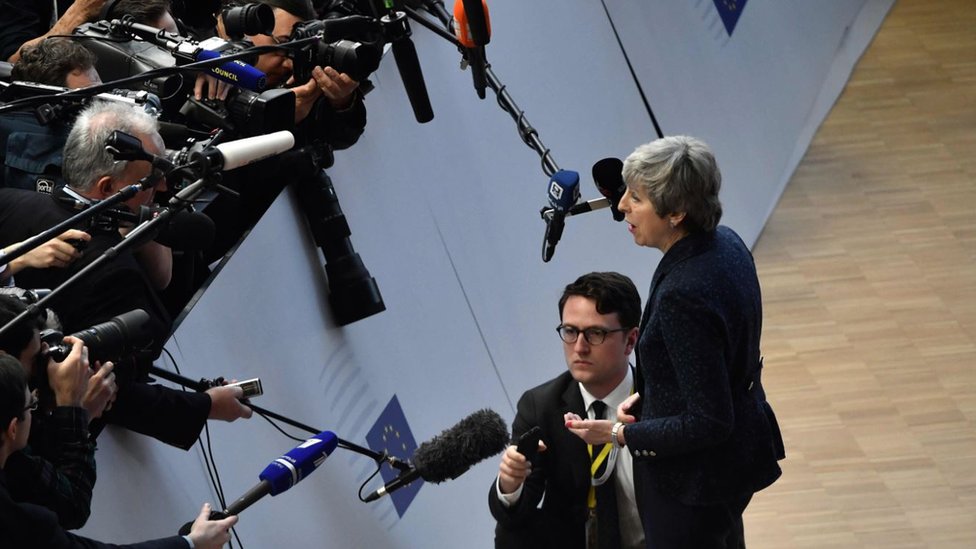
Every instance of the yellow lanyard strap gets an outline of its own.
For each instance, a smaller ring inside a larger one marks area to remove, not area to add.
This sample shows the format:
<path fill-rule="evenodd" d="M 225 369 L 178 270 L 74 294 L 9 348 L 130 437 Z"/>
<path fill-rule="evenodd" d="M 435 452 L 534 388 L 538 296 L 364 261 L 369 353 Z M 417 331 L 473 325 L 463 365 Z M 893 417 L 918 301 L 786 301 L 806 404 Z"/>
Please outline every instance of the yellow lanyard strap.
<path fill-rule="evenodd" d="M 605 444 L 594 461 L 593 456 L 593 445 L 587 445 L 588 454 L 591 459 L 591 481 L 588 494 L 588 499 L 587 501 L 589 509 L 595 509 L 596 505 L 596 497 L 594 480 L 596 476 L 596 472 L 607 458 L 610 453 L 613 444 Z"/>

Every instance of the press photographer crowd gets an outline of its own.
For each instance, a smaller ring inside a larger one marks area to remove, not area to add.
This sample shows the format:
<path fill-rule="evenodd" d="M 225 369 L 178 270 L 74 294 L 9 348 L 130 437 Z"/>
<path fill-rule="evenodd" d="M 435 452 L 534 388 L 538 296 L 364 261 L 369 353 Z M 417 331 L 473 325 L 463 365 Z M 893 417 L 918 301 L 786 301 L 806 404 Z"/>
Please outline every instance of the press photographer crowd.
<path fill-rule="evenodd" d="M 211 267 L 232 250 L 287 184 L 296 187 L 310 232 L 325 256 L 332 311 L 342 325 L 385 310 L 378 288 L 350 242 L 350 232 L 326 169 L 333 163 L 333 151 L 354 146 L 366 127 L 365 97 L 386 43 L 403 44 L 409 32 L 400 15 L 380 2 L 341 0 L 200 0 L 11 0 L 0 3 L 0 115 L 0 286 L 0 544 L 4 547 L 100 547 L 106 545 L 71 533 L 89 520 L 95 474 L 95 439 L 106 424 L 113 424 L 186 450 L 194 445 L 208 420 L 232 421 L 252 417 L 245 391 L 255 386 L 217 381 L 203 391 L 183 391 L 156 383 L 151 372 L 174 328 L 173 321 L 209 277 Z M 226 545 L 237 517 L 214 514 L 206 504 L 185 535 L 133 544 L 137 547 L 211 548 Z"/>

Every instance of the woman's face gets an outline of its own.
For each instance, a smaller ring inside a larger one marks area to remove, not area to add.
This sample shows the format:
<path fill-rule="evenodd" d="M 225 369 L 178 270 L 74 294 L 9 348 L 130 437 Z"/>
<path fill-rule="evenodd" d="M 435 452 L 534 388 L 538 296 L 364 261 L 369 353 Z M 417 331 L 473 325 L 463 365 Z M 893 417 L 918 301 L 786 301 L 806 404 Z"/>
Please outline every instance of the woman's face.
<path fill-rule="evenodd" d="M 683 218 L 683 214 L 670 214 L 663 217 L 659 216 L 650 198 L 642 186 L 628 184 L 628 188 L 618 204 L 618 209 L 625 214 L 625 220 L 636 244 L 643 246 L 656 248 L 664 252 L 680 237 L 677 230 L 670 225 L 673 219 L 676 224 Z"/>

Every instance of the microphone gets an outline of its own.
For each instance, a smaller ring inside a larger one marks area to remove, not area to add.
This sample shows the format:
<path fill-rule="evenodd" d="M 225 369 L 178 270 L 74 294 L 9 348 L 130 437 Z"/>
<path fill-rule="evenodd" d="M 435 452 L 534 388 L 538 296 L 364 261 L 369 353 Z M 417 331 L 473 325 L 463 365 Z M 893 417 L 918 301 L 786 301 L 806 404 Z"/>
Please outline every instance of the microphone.
<path fill-rule="evenodd" d="M 411 33 L 405 12 L 397 11 L 391 7 L 389 13 L 380 18 L 384 25 L 397 37 L 392 40 L 392 48 L 395 61 L 409 101 L 413 110 L 416 120 L 420 123 L 426 123 L 433 119 L 433 112 L 416 49 L 410 38 Z M 386 3 L 391 6 L 391 2 Z"/>
<path fill-rule="evenodd" d="M 563 232 L 565 218 L 568 212 L 580 197 L 579 186 L 579 176 L 578 172 L 567 170 L 559 170 L 553 174 L 550 180 L 548 194 L 551 211 L 551 217 L 547 217 L 544 210 L 543 215 L 547 223 L 543 249 L 543 261 L 548 263 Z"/>
<path fill-rule="evenodd" d="M 464 48 L 468 64 L 471 68 L 473 81 L 478 97 L 483 100 L 486 96 L 487 76 L 487 63 L 484 46 L 490 41 L 490 22 L 487 5 L 483 0 L 456 0 L 454 7 L 454 28 L 456 36 Z"/>
<path fill-rule="evenodd" d="M 233 60 L 208 69 L 210 75 L 234 85 L 256 92 L 261 92 L 267 88 L 267 79 L 265 73 L 253 66 L 238 60 Z M 194 61 L 203 61 L 222 57 L 219 52 L 201 48 L 196 50 L 193 55 Z"/>
<path fill-rule="evenodd" d="M 211 512 L 210 519 L 215 520 L 238 514 L 261 498 L 268 494 L 275 496 L 289 489 L 307 476 L 322 464 L 338 445 L 338 438 L 332 431 L 323 431 L 289 451 L 269 464 L 259 475 L 260 482 L 242 496 L 233 502 L 222 512 Z M 179 535 L 188 535 L 193 523 L 189 521 L 179 529 Z"/>
<path fill-rule="evenodd" d="M 458 477 L 475 464 L 504 450 L 509 442 L 509 434 L 504 420 L 495 412 L 489 409 L 482 409 L 470 415 L 432 439 L 421 444 L 415 452 L 412 460 L 413 468 L 367 496 L 363 501 L 368 503 L 408 485 L 418 478 L 435 484 Z"/>
<path fill-rule="evenodd" d="M 623 162 L 617 158 L 604 158 L 595 163 L 592 168 L 592 175 L 596 186 L 600 193 L 609 201 L 613 219 L 618 222 L 624 219 L 624 214 L 618 210 L 618 204 L 626 192 L 627 188 L 622 176 Z"/>
<path fill-rule="evenodd" d="M 189 156 L 190 166 L 201 168 L 206 172 L 222 170 L 227 171 L 250 164 L 281 153 L 291 149 L 295 142 L 293 134 L 285 129 L 274 133 L 245 138 L 219 144 L 215 146 L 208 146 L 198 151 L 191 152 Z"/>
<path fill-rule="evenodd" d="M 174 57 L 190 62 L 204 61 L 221 57 L 219 50 L 229 46 L 228 42 L 218 37 L 213 37 L 199 42 L 127 19 L 123 19 L 121 22 L 113 21 L 113 28 L 123 29 L 153 44 L 167 49 Z M 267 86 L 266 74 L 251 65 L 238 60 L 233 60 L 208 69 L 209 74 L 231 84 L 257 92 L 263 91 Z"/>

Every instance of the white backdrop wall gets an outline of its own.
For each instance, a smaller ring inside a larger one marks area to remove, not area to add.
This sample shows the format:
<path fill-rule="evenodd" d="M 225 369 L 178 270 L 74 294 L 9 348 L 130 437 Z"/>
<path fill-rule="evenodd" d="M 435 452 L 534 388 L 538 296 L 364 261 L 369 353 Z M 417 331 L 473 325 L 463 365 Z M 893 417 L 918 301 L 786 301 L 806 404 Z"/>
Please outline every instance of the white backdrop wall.
<path fill-rule="evenodd" d="M 345 327 L 337 327 L 328 308 L 321 260 L 305 230 L 295 196 L 284 192 L 222 270 L 167 344 L 184 374 L 193 377 L 262 377 L 266 392 L 256 403 L 361 445 L 394 395 L 417 442 L 425 441 L 478 408 L 492 407 L 510 423 L 519 394 L 565 368 L 555 329 L 560 289 L 582 272 L 613 269 L 631 276 L 644 294 L 660 253 L 634 247 L 624 228 L 603 211 L 570 219 L 552 263 L 540 260 L 544 226 L 539 217 L 547 182 L 536 154 L 520 142 L 511 119 L 490 98 L 478 101 L 453 47 L 415 24 L 414 33 L 436 117 L 430 124 L 415 123 L 392 58 L 372 77 L 377 89 L 367 97 L 370 121 L 360 143 L 339 154 L 330 173 L 353 232 L 352 241 L 379 285 L 388 310 Z M 581 171 L 584 198 L 598 197 L 588 175 L 593 162 L 607 156 L 622 157 L 656 136 L 611 25 L 611 19 L 664 133 L 698 135 L 713 145 L 724 174 L 725 221 L 753 243 L 800 156 L 893 1 L 887 0 L 812 2 L 748 1 L 730 37 L 711 2 L 605 2 L 541 0 L 530 2 L 492 2 L 493 37 L 487 53 L 494 69 L 562 168 Z M 370 460 L 339 449 L 314 475 L 283 495 L 262 500 L 242 514 L 238 530 L 247 547 L 351 547 L 492 546 L 493 525 L 484 500 L 498 463 L 491 458 L 455 480 L 438 486 L 424 485 L 401 517 L 389 498 L 367 505 L 356 500 L 357 489 L 373 470 Z M 137 435 L 110 430 L 101 436 L 94 514 L 83 534 L 118 542 L 168 534 L 214 498 L 199 451 L 181 452 Z M 253 485 L 267 463 L 295 445 L 258 418 L 246 422 L 212 424 L 210 432 L 226 495 L 233 500 Z"/>

